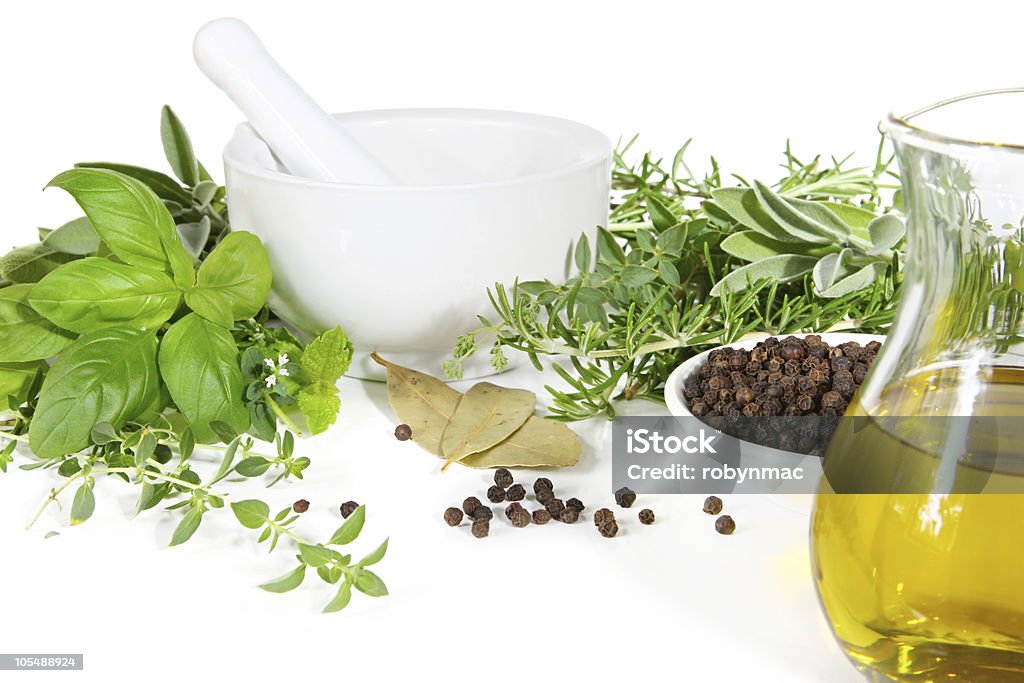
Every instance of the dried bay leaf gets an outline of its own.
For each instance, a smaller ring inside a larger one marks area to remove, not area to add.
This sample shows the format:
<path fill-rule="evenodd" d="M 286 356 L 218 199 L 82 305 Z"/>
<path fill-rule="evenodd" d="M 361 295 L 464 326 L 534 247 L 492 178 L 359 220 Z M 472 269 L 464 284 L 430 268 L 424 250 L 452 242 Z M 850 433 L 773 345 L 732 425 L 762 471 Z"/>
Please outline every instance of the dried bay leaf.
<path fill-rule="evenodd" d="M 434 377 L 386 361 L 374 352 L 372 359 L 387 369 L 387 386 L 388 398 L 400 421 L 410 426 L 412 430 L 412 440 L 434 455 L 443 457 L 441 445 L 442 436 L 462 397 L 461 393 Z"/>
<path fill-rule="evenodd" d="M 562 423 L 534 416 L 528 419 L 521 428 L 505 441 L 483 452 L 468 456 L 459 462 L 464 465 L 476 468 L 515 467 L 569 467 L 578 463 L 582 450 L 582 444 L 571 429 Z"/>
<path fill-rule="evenodd" d="M 480 382 L 469 389 L 458 404 L 442 436 L 441 451 L 446 460 L 442 470 L 467 456 L 489 449 L 505 440 L 522 426 L 534 414 L 536 398 L 532 392 L 519 389 L 509 389 L 487 382 Z"/>

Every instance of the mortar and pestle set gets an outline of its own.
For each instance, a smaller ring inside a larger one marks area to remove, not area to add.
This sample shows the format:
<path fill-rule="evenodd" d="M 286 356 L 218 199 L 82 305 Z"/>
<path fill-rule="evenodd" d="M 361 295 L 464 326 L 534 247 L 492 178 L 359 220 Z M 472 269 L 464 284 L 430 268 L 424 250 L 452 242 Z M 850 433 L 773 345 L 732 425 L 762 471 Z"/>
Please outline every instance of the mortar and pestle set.
<path fill-rule="evenodd" d="M 234 228 L 258 234 L 270 254 L 274 277 L 270 303 L 282 320 L 306 337 L 341 324 L 357 350 L 349 371 L 355 377 L 380 379 L 382 369 L 368 358 L 375 350 L 396 363 L 439 375 L 457 337 L 479 325 L 477 316 L 488 313 L 487 289 L 497 282 L 544 279 L 560 282 L 569 277 L 574 242 L 581 234 L 607 224 L 611 144 L 606 136 L 585 125 L 547 116 L 501 111 L 466 109 L 396 109 L 329 115 L 279 66 L 245 22 L 230 17 L 205 24 L 196 35 L 193 54 L 201 70 L 236 103 L 249 121 L 238 126 L 223 152 L 229 210 Z M 465 367 L 466 377 L 493 373 L 484 358 Z"/>

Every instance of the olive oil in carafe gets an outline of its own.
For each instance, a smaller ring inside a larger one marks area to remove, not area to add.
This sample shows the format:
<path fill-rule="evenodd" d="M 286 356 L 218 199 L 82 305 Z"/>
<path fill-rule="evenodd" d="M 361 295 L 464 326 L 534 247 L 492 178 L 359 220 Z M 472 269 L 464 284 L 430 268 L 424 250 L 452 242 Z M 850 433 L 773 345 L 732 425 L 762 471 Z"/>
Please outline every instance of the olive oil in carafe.
<path fill-rule="evenodd" d="M 853 662 L 876 681 L 1024 681 L 1024 493 L 953 493 L 833 494 L 825 479 L 817 499 L 812 524 L 812 557 L 820 596 L 836 636 Z M 995 368 L 971 375 L 977 391 L 963 392 L 964 375 L 950 369 L 914 376 L 888 389 L 870 413 L 856 403 L 847 414 L 862 415 L 863 420 L 857 432 L 835 440 L 825 459 L 849 467 L 858 460 L 911 463 L 909 470 L 916 483 L 926 484 L 930 475 L 938 483 L 941 457 L 924 442 L 912 444 L 883 428 L 892 425 L 871 415 L 969 415 L 1019 418 L 999 422 L 1011 430 L 993 441 L 981 433 L 977 445 L 999 447 L 1001 453 L 975 453 L 981 459 L 998 454 L 1000 463 L 1015 455 L 1024 462 L 1024 386 L 1024 370 Z M 1024 490 L 1023 469 L 982 472 L 995 489 Z M 969 479 L 979 473 L 976 466 L 955 462 L 955 474 Z M 962 405 L 965 395 L 972 396 L 970 405 Z"/>

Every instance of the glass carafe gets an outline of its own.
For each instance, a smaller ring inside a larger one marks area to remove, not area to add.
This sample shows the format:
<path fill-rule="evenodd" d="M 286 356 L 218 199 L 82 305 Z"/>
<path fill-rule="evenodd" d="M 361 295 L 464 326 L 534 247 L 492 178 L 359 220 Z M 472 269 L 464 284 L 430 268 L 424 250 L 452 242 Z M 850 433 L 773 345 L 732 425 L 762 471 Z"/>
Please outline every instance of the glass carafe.
<path fill-rule="evenodd" d="M 948 100 L 907 116 L 890 116 L 882 125 L 896 150 L 908 223 L 904 280 L 896 321 L 825 457 L 826 478 L 816 499 L 812 523 L 812 558 L 819 597 L 835 636 L 854 665 L 872 681 L 1024 681 L 1024 495 L 1012 493 L 1024 490 L 1024 293 L 1024 145 L 1024 116 L 1024 89 L 981 93 Z M 854 493 L 835 492 L 862 474 Z M 981 471 L 985 486 L 963 485 Z"/>

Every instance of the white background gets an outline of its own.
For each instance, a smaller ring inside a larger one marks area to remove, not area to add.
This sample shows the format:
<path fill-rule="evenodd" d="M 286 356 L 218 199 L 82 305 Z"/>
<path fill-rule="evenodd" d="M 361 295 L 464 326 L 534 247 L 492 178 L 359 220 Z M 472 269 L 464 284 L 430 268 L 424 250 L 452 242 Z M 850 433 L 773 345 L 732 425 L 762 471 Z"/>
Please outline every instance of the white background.
<path fill-rule="evenodd" d="M 394 595 L 373 601 L 358 595 L 343 615 L 316 614 L 331 595 L 314 580 L 289 596 L 266 595 L 253 586 L 290 568 L 287 551 L 267 557 L 228 515 L 209 519 L 187 547 L 165 549 L 173 521 L 157 510 L 133 521 L 127 486 L 101 484 L 97 514 L 87 525 L 69 530 L 55 511 L 28 533 L 21 526 L 55 480 L 44 473 L 13 471 L 0 480 L 0 652 L 86 652 L 88 680 L 236 677 L 301 681 L 318 675 L 337 680 L 473 680 L 525 678 L 588 680 L 858 681 L 833 644 L 816 606 L 807 563 L 805 517 L 756 497 L 726 501 L 740 528 L 733 538 L 718 537 L 694 499 L 640 499 L 658 512 L 659 522 L 643 529 L 631 518 L 620 538 L 607 542 L 586 524 L 517 530 L 498 521 L 485 542 L 440 523 L 442 509 L 486 488 L 486 475 L 464 470 L 439 475 L 436 460 L 390 438 L 393 421 L 380 386 L 345 380 L 341 423 L 327 435 L 299 447 L 314 459 L 307 482 L 284 485 L 267 494 L 280 507 L 302 496 L 314 502 L 302 525 L 325 535 L 339 522 L 336 506 L 351 497 L 369 505 L 369 520 L 356 553 L 390 534 L 393 550 L 379 568 Z M 959 92 L 1021 84 L 1019 17 L 1006 15 L 1011 3 L 851 3 L 515 2 L 207 2 L 198 3 L 76 2 L 20 3 L 0 19 L 3 104 L 0 114 L 1 247 L 32 241 L 36 225 L 53 226 L 76 214 L 68 198 L 39 188 L 75 161 L 105 159 L 164 168 L 158 138 L 159 107 L 171 103 L 190 129 L 197 152 L 211 170 L 239 115 L 191 63 L 191 36 L 204 21 L 226 14 L 245 18 L 282 63 L 330 110 L 417 106 L 469 106 L 535 111 L 584 121 L 615 137 L 641 132 L 641 145 L 668 155 L 691 136 L 694 168 L 712 150 L 726 169 L 771 180 L 787 136 L 799 155 L 857 153 L 868 163 L 876 145 L 876 121 L 889 109 L 906 110 Z M 579 426 L 588 447 L 578 468 L 552 477 L 565 496 L 578 495 L 593 508 L 610 503 L 606 423 Z M 523 368 L 501 381 L 539 390 L 546 378 Z"/>

